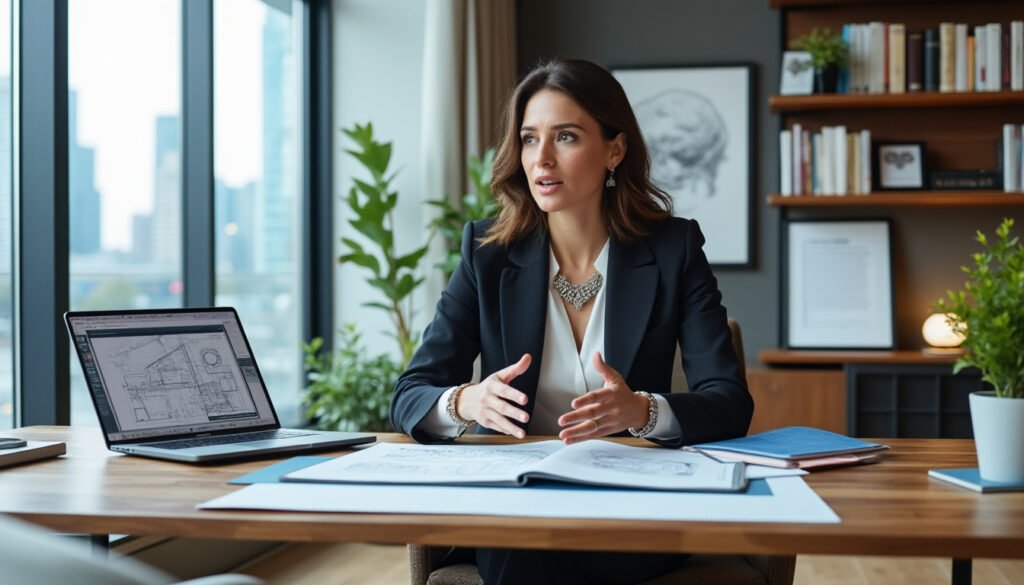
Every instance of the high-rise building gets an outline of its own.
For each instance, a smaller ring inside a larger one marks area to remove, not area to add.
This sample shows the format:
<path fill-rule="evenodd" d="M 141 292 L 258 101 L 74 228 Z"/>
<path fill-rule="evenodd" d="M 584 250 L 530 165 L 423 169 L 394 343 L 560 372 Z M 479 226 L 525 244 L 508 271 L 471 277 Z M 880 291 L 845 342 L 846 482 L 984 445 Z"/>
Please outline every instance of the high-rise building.
<path fill-rule="evenodd" d="M 278 274 L 294 272 L 299 268 L 294 265 L 298 235 L 295 227 L 297 216 L 296 210 L 298 195 L 296 149 L 298 142 L 295 105 L 296 104 L 291 35 L 292 15 L 268 8 L 262 32 L 263 100 L 263 168 L 262 187 L 257 194 L 256 227 L 260 234 L 260 243 L 254 263 L 256 271 Z"/>
<path fill-rule="evenodd" d="M 218 274 L 248 274 L 253 272 L 252 254 L 253 230 L 253 205 L 258 187 L 257 183 L 251 182 L 239 188 L 230 187 L 218 179 L 215 184 L 215 212 L 217 236 L 216 257 L 216 269 Z"/>
<path fill-rule="evenodd" d="M 156 119 L 156 135 L 153 212 L 149 224 L 151 239 L 152 260 L 159 266 L 179 266 L 182 260 L 181 229 L 182 215 L 181 197 L 181 140 L 178 116 L 161 116 Z"/>
<path fill-rule="evenodd" d="M 152 230 L 153 218 L 152 212 L 147 214 L 135 214 L 132 218 L 132 247 L 129 256 L 132 261 L 140 264 L 144 264 L 152 261 L 153 257 L 153 250 L 152 252 L 153 241 Z"/>
<path fill-rule="evenodd" d="M 77 92 L 70 90 L 68 104 L 69 116 L 68 120 L 69 168 L 68 184 L 69 192 L 69 245 L 71 253 L 82 254 L 94 254 L 100 251 L 101 216 L 100 195 L 95 186 L 95 149 L 82 146 L 78 141 L 77 130 Z"/>

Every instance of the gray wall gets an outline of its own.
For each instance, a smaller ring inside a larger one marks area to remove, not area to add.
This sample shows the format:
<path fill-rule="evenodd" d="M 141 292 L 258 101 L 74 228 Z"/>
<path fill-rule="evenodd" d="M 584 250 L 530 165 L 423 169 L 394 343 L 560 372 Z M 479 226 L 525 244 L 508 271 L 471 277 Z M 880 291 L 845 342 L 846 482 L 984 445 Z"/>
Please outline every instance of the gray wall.
<path fill-rule="evenodd" d="M 778 346 L 778 211 L 765 205 L 765 195 L 778 189 L 777 139 L 780 120 L 768 112 L 768 99 L 778 86 L 780 51 L 780 14 L 760 0 L 520 0 L 518 11 L 519 68 L 524 72 L 543 58 L 555 56 L 588 59 L 609 68 L 619 66 L 704 64 L 748 62 L 755 64 L 754 154 L 756 164 L 751 223 L 754 234 L 754 269 L 716 269 L 728 314 L 742 324 L 748 362 L 755 362 L 758 350 Z"/>

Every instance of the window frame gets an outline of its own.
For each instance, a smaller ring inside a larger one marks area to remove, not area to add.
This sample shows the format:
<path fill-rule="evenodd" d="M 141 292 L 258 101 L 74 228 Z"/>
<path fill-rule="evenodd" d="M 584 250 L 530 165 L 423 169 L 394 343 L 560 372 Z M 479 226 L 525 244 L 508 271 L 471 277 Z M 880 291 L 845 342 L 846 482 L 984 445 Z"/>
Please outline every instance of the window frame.
<path fill-rule="evenodd" d="M 69 309 L 68 129 L 68 0 L 12 0 L 13 18 L 12 84 L 13 172 L 14 366 L 15 426 L 70 424 L 70 347 L 62 316 Z M 303 241 L 301 279 L 303 337 L 322 336 L 329 347 L 333 325 L 333 279 L 330 152 L 331 148 L 331 0 L 302 0 L 303 54 L 301 90 L 303 141 L 301 233 L 310 234 Z M 185 307 L 211 306 L 215 297 L 213 98 L 213 0 L 182 0 L 182 269 Z"/>

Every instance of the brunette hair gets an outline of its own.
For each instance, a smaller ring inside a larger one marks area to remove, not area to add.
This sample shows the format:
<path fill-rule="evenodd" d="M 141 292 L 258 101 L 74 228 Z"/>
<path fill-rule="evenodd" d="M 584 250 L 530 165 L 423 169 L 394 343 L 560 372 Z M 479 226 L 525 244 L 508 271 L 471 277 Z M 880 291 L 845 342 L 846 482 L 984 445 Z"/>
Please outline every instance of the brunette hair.
<path fill-rule="evenodd" d="M 522 167 L 520 131 L 526 106 L 531 97 L 543 89 L 560 91 L 571 98 L 599 124 L 605 139 L 612 140 L 621 133 L 625 135 L 626 154 L 615 170 L 616 187 L 605 189 L 601 203 L 609 231 L 617 239 L 628 242 L 635 241 L 649 232 L 650 226 L 672 215 L 672 198 L 650 181 L 650 159 L 635 116 L 623 89 L 616 79 L 605 69 L 589 61 L 554 59 L 538 65 L 519 82 L 506 102 L 502 138 L 494 161 L 491 186 L 500 206 L 499 216 L 481 240 L 481 244 L 497 243 L 507 245 L 520 238 L 547 227 L 546 217 L 533 200 L 526 175 Z"/>

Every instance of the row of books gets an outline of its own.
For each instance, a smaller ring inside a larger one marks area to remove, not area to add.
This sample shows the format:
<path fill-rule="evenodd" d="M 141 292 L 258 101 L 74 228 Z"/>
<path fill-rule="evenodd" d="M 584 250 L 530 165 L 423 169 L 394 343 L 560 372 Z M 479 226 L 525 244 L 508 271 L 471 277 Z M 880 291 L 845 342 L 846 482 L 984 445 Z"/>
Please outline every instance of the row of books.
<path fill-rule="evenodd" d="M 973 30 L 965 23 L 942 23 L 936 28 L 919 31 L 907 31 L 904 24 L 875 22 L 860 24 L 845 24 L 841 31 L 848 48 L 848 64 L 840 70 L 838 93 L 898 93 L 928 91 L 953 92 L 1024 90 L 1024 21 L 1013 21 L 1006 26 L 996 23 L 974 26 Z"/>
<path fill-rule="evenodd" d="M 785 196 L 796 195 L 860 195 L 870 193 L 872 181 L 871 170 L 871 135 L 870 130 L 850 131 L 844 126 L 827 126 L 813 134 L 796 123 L 791 130 L 780 131 L 780 164 L 781 194 Z"/>

